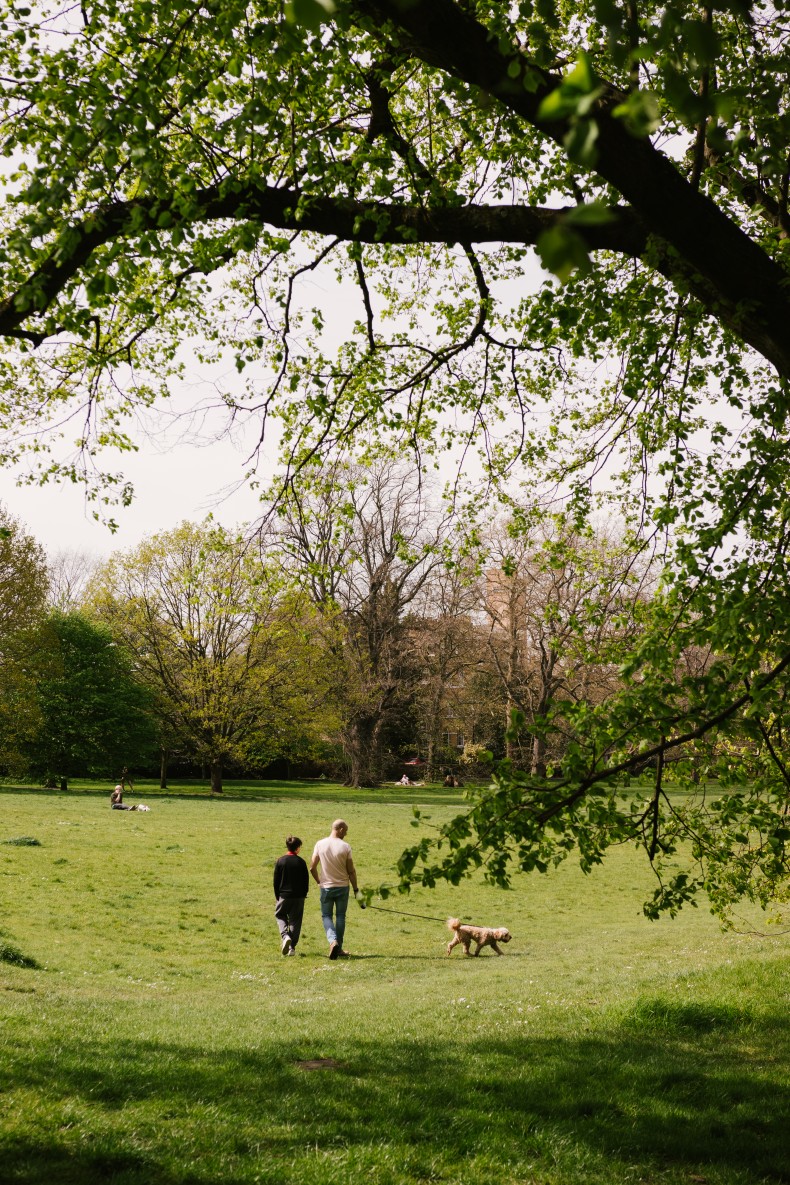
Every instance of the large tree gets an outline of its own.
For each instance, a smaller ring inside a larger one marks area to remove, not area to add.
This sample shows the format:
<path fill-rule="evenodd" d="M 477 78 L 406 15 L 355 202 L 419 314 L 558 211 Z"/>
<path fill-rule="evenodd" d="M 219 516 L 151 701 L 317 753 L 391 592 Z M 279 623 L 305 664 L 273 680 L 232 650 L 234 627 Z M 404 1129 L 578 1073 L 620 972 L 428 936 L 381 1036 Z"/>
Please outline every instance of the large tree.
<path fill-rule="evenodd" d="M 546 524 L 534 537 L 507 530 L 509 524 L 497 524 L 489 536 L 485 577 L 480 589 L 480 610 L 487 625 L 487 647 L 491 664 L 504 693 L 508 720 L 515 709 L 527 724 L 528 754 L 523 751 L 523 738 L 513 737 L 506 748 L 508 757 L 528 766 L 533 774 L 545 774 L 548 760 L 559 765 L 568 738 L 562 711 L 565 703 L 599 704 L 613 694 L 619 683 L 618 667 L 641 630 L 652 582 L 650 566 L 617 541 L 598 535 L 555 534 Z"/>
<path fill-rule="evenodd" d="M 131 655 L 115 642 L 109 630 L 78 613 L 52 612 L 44 621 L 16 636 L 11 677 L 5 681 L 1 699 L 13 697 L 15 746 L 22 765 L 41 778 L 66 790 L 69 778 L 83 776 L 118 779 L 124 769 L 139 769 L 150 762 L 155 752 L 156 727 L 152 712 L 152 694 L 136 675 Z"/>
<path fill-rule="evenodd" d="M 31 424 L 30 448 L 40 453 L 46 416 L 61 424 L 60 400 L 86 409 L 76 449 L 127 442 L 118 412 L 155 397 L 150 375 L 166 373 L 179 335 L 192 330 L 234 342 L 240 370 L 265 358 L 274 367 L 272 387 L 286 406 L 293 391 L 304 419 L 337 435 L 378 419 L 384 405 L 397 426 L 404 390 L 423 393 L 409 405 L 407 437 L 430 427 L 433 409 L 452 402 L 486 419 L 492 396 L 526 399 L 532 377 L 554 372 L 562 346 L 599 355 L 606 343 L 629 356 L 622 397 L 635 401 L 644 381 L 678 409 L 667 388 L 688 369 L 684 390 L 697 389 L 694 358 L 722 353 L 730 388 L 743 345 L 763 361 L 761 389 L 779 416 L 790 363 L 784 241 L 787 221 L 784 4 L 725 4 L 525 1 L 517 6 L 452 0 L 301 0 L 289 22 L 280 3 L 99 2 L 79 9 L 7 9 L 3 42 L 4 152 L 16 169 L 6 197 L 0 331 L 26 351 L 5 363 L 7 383 L 17 367 L 28 380 L 13 396 L 17 430 L 6 438 L 6 453 L 17 456 Z M 333 357 L 293 349 L 304 304 L 295 297 L 299 279 L 326 265 L 357 284 L 346 348 Z M 526 249 L 537 243 L 543 259 L 563 276 L 599 257 L 596 275 L 559 298 L 550 291 L 514 311 L 512 280 L 524 275 Z M 223 270 L 252 316 L 228 323 L 228 295 L 213 301 L 205 276 Z M 311 31 L 300 22 L 329 8 L 336 18 Z M 541 344 L 551 347 L 546 366 L 524 364 Z M 432 301 L 431 322 L 415 314 L 415 302 Z M 256 373 L 253 396 L 256 415 L 265 407 Z"/>
<path fill-rule="evenodd" d="M 25 770 L 26 762 L 23 752 L 23 741 L 34 735 L 39 719 L 34 688 L 24 670 L 24 663 L 20 661 L 27 644 L 21 640 L 29 629 L 41 621 L 45 612 L 49 576 L 45 554 L 41 546 L 4 507 L 0 505 L 0 765 L 7 771 Z"/>
<path fill-rule="evenodd" d="M 90 580 L 99 563 L 98 558 L 84 551 L 67 549 L 55 552 L 49 559 L 49 604 L 61 612 L 79 611 Z"/>
<path fill-rule="evenodd" d="M 0 505 L 0 661 L 2 657 L 4 641 L 16 631 L 26 628 L 42 617 L 45 610 L 49 579 L 46 557 L 43 548 L 5 508 Z"/>
<path fill-rule="evenodd" d="M 790 353 L 788 267 L 787 3 L 524 0 L 511 6 L 484 0 L 262 0 L 258 3 L 99 2 L 76 9 L 8 8 L 2 42 L 4 155 L 14 163 L 3 220 L 1 330 L 6 337 L 3 457 L 47 458 L 47 425 L 60 437 L 77 411 L 82 427 L 53 462 L 76 476 L 87 450 L 130 443 L 123 415 L 153 401 L 183 360 L 176 347 L 189 335 L 202 336 L 250 378 L 220 392 L 232 415 L 281 416 L 290 477 L 336 444 L 393 435 L 421 462 L 436 444 L 482 441 L 485 462 L 495 478 L 526 462 L 532 488 L 546 481 L 579 520 L 604 482 L 633 511 L 633 546 L 661 539 L 667 575 L 651 627 L 623 667 L 626 691 L 585 725 L 591 742 L 560 787 L 506 787 L 467 826 L 479 828 L 470 860 L 495 850 L 497 877 L 508 854 L 529 867 L 531 847 L 564 821 L 590 859 L 612 838 L 644 836 L 649 855 L 672 850 L 677 815 L 666 807 L 661 772 L 649 807 L 633 816 L 611 799 L 605 828 L 598 796 L 649 754 L 658 761 L 723 729 L 744 729 L 766 762 L 749 787 L 682 817 L 700 871 L 674 875 L 662 900 L 672 907 L 693 884 L 731 895 L 782 881 L 787 797 L 783 679 L 790 662 L 786 562 Z M 678 658 L 692 646 L 718 658 L 699 676 L 678 680 Z M 532 246 L 565 286 L 528 284 Z M 98 478 L 123 502 L 130 493 L 117 473 Z"/>
<path fill-rule="evenodd" d="M 454 765 L 467 748 L 479 740 L 480 720 L 485 718 L 485 709 L 481 710 L 478 674 L 485 666 L 485 644 L 477 620 L 479 589 L 474 558 L 466 555 L 461 561 L 439 566 L 424 589 L 410 624 L 411 641 L 419 667 L 419 683 L 415 690 L 414 716 L 421 750 L 425 754 L 427 778 L 436 780 L 448 762 Z"/>
<path fill-rule="evenodd" d="M 305 736 L 310 705 L 308 691 L 315 683 L 316 668 L 311 666 L 301 608 L 291 597 L 275 562 L 265 566 L 247 546 L 242 536 L 209 521 L 202 524 L 183 523 L 179 528 L 152 536 L 132 551 L 113 555 L 94 577 L 89 600 L 93 610 L 135 655 L 137 667 L 156 694 L 156 708 L 166 738 L 175 739 L 193 759 L 203 762 L 210 770 L 212 793 L 222 793 L 223 768 L 230 761 L 264 763 L 289 751 L 295 735 Z"/>
<path fill-rule="evenodd" d="M 431 508 L 412 471 L 389 459 L 370 467 L 339 463 L 315 478 L 310 488 L 292 494 L 283 504 L 275 538 L 296 578 L 308 593 L 321 621 L 323 643 L 335 672 L 334 703 L 340 723 L 340 733 L 350 768 L 349 783 L 356 786 L 377 785 L 382 775 L 382 759 L 387 730 L 411 698 L 423 675 L 409 614 L 446 558 L 446 521 Z"/>

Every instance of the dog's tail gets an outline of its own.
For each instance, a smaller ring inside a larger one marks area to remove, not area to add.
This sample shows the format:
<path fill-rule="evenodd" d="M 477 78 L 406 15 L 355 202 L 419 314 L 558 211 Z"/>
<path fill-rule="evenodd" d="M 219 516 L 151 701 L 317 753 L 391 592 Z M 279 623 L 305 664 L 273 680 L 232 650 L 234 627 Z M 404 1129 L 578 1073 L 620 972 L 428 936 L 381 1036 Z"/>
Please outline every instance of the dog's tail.
<path fill-rule="evenodd" d="M 453 931 L 457 931 L 461 924 L 460 919 L 456 918 L 449 918 L 447 921 L 447 926 L 449 930 Z"/>

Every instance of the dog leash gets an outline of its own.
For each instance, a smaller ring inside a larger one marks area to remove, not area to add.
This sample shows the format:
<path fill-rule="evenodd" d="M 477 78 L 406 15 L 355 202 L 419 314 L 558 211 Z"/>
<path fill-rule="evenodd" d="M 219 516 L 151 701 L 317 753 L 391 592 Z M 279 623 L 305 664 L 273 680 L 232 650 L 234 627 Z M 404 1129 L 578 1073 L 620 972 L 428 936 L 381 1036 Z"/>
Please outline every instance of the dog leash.
<path fill-rule="evenodd" d="M 408 916 L 436 922 L 446 922 L 447 918 L 441 918 L 413 913 L 407 911 L 397 910 L 367 905 L 365 908 L 377 910 L 383 912 L 388 912 L 404 916 Z"/>

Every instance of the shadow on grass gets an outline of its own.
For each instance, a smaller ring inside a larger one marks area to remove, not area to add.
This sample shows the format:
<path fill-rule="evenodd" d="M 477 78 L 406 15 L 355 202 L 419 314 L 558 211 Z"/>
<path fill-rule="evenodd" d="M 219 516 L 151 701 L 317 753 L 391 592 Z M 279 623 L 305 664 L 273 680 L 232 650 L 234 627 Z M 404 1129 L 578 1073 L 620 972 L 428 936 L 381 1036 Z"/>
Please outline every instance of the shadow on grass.
<path fill-rule="evenodd" d="M 494 1181 L 496 1165 L 507 1165 L 506 1179 L 611 1181 L 641 1179 L 685 1181 L 714 1171 L 718 1182 L 752 1183 L 790 1180 L 790 1102 L 781 1082 L 790 1033 L 785 1015 L 752 1017 L 734 1008 L 647 1000 L 637 1004 L 615 1027 L 575 1041 L 517 1034 L 476 1048 L 471 1030 L 447 1048 L 414 1040 L 373 1043 L 340 1034 L 328 1022 L 326 1043 L 318 1050 L 282 1032 L 282 1041 L 259 1051 L 210 1052 L 182 1046 L 122 1040 L 31 1052 L 19 1046 L 0 1084 L 9 1101 L 17 1094 L 29 1103 L 14 1126 L 0 1122 L 0 1160 L 6 1185 L 117 1183 L 121 1185 L 206 1185 L 210 1182 L 342 1182 L 361 1164 L 371 1180 L 388 1180 L 386 1165 L 399 1164 L 399 1182 L 435 1175 L 446 1181 Z M 339 1063 L 310 1073 L 297 1063 L 323 1059 Z"/>
<path fill-rule="evenodd" d="M 37 970 L 41 969 L 41 964 L 34 958 L 25 954 L 13 943 L 5 939 L 0 930 L 0 963 L 6 963 L 10 965 L 33 970 Z"/>

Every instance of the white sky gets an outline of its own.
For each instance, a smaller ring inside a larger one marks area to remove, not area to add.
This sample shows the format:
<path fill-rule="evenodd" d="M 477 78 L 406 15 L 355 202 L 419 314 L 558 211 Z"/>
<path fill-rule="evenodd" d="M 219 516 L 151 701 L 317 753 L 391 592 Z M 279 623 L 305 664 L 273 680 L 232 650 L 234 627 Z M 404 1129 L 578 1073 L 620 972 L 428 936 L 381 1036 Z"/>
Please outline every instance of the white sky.
<path fill-rule="evenodd" d="M 0 468 L 0 501 L 52 557 L 62 551 L 77 551 L 102 559 L 119 550 L 129 550 L 154 533 L 172 529 L 185 520 L 200 522 L 210 513 L 223 525 L 231 527 L 255 521 L 261 514 L 260 492 L 242 481 L 259 437 L 259 424 L 252 416 L 244 428 L 236 429 L 232 438 L 228 434 L 228 411 L 222 406 L 218 393 L 239 383 L 235 367 L 209 366 L 188 361 L 183 379 L 171 381 L 169 398 L 122 425 L 139 449 L 135 452 L 104 451 L 96 457 L 95 468 L 117 474 L 134 486 L 134 499 L 128 507 L 87 501 L 84 485 L 70 482 L 19 486 L 16 482 L 25 469 Z M 257 476 L 263 489 L 275 474 L 277 426 L 272 420 Z M 114 519 L 119 528 L 114 532 L 93 516 L 98 513 L 100 519 Z M 62 457 L 67 451 L 55 449 L 54 455 Z"/>
<path fill-rule="evenodd" d="M 160 413 L 152 412 L 147 433 L 143 424 L 133 434 L 140 451 L 128 453 L 107 452 L 98 457 L 98 467 L 120 474 L 134 486 L 135 496 L 130 506 L 107 506 L 87 501 L 83 485 L 69 482 L 17 486 L 19 470 L 0 468 L 0 501 L 51 556 L 62 551 L 82 551 L 101 559 L 114 551 L 131 549 L 147 536 L 176 527 L 184 520 L 201 521 L 210 513 L 227 527 L 253 521 L 260 516 L 260 493 L 241 481 L 257 439 L 258 426 L 251 422 L 245 433 L 237 432 L 233 440 L 226 435 L 227 415 L 225 411 L 198 413 L 193 419 L 190 412 L 217 392 L 210 376 L 191 375 L 192 382 L 172 394 Z M 263 488 L 275 473 L 275 431 L 257 473 Z M 93 515 L 97 511 L 101 518 L 114 518 L 119 528 L 114 533 Z"/>
<path fill-rule="evenodd" d="M 210 513 L 226 527 L 253 522 L 261 515 L 260 493 L 241 481 L 258 438 L 259 424 L 252 422 L 232 440 L 223 434 L 227 424 L 227 411 L 200 412 L 207 404 L 217 407 L 219 390 L 231 390 L 240 381 L 233 367 L 207 366 L 189 361 L 182 382 L 173 384 L 159 419 L 155 410 L 150 413 L 149 431 L 129 429 L 140 450 L 136 453 L 108 452 L 97 457 L 97 468 L 120 473 L 134 486 L 135 496 L 130 507 L 107 507 L 86 500 L 84 486 L 70 483 L 18 487 L 16 470 L 0 468 L 0 501 L 52 557 L 62 551 L 85 552 L 100 559 L 117 550 L 128 550 L 153 533 L 172 529 L 185 520 L 201 521 Z M 308 275 L 304 303 L 321 305 L 325 316 L 324 334 L 328 345 L 336 346 L 348 331 L 348 318 L 363 315 L 358 291 L 351 283 L 339 284 L 334 273 Z M 278 421 L 267 424 L 267 440 L 257 476 L 263 490 L 276 472 Z M 518 282 L 509 282 L 514 301 L 546 278 L 536 259 L 531 258 Z M 114 518 L 119 528 L 113 533 L 93 516 Z"/>
<path fill-rule="evenodd" d="M 117 466 L 134 485 L 137 494 L 131 506 L 110 509 L 120 529 L 114 533 L 92 517 L 97 504 L 86 502 L 83 487 L 72 484 L 17 488 L 13 471 L 0 471 L 0 500 L 51 556 L 60 551 L 83 551 L 102 557 L 115 550 L 132 548 L 148 535 L 177 526 L 184 519 L 200 521 L 211 511 L 220 522 L 230 526 L 255 519 L 259 513 L 258 495 L 246 486 L 225 497 L 229 485 L 243 475 L 245 454 L 224 440 L 202 448 L 183 444 L 163 454 L 149 452 L 119 456 Z"/>

